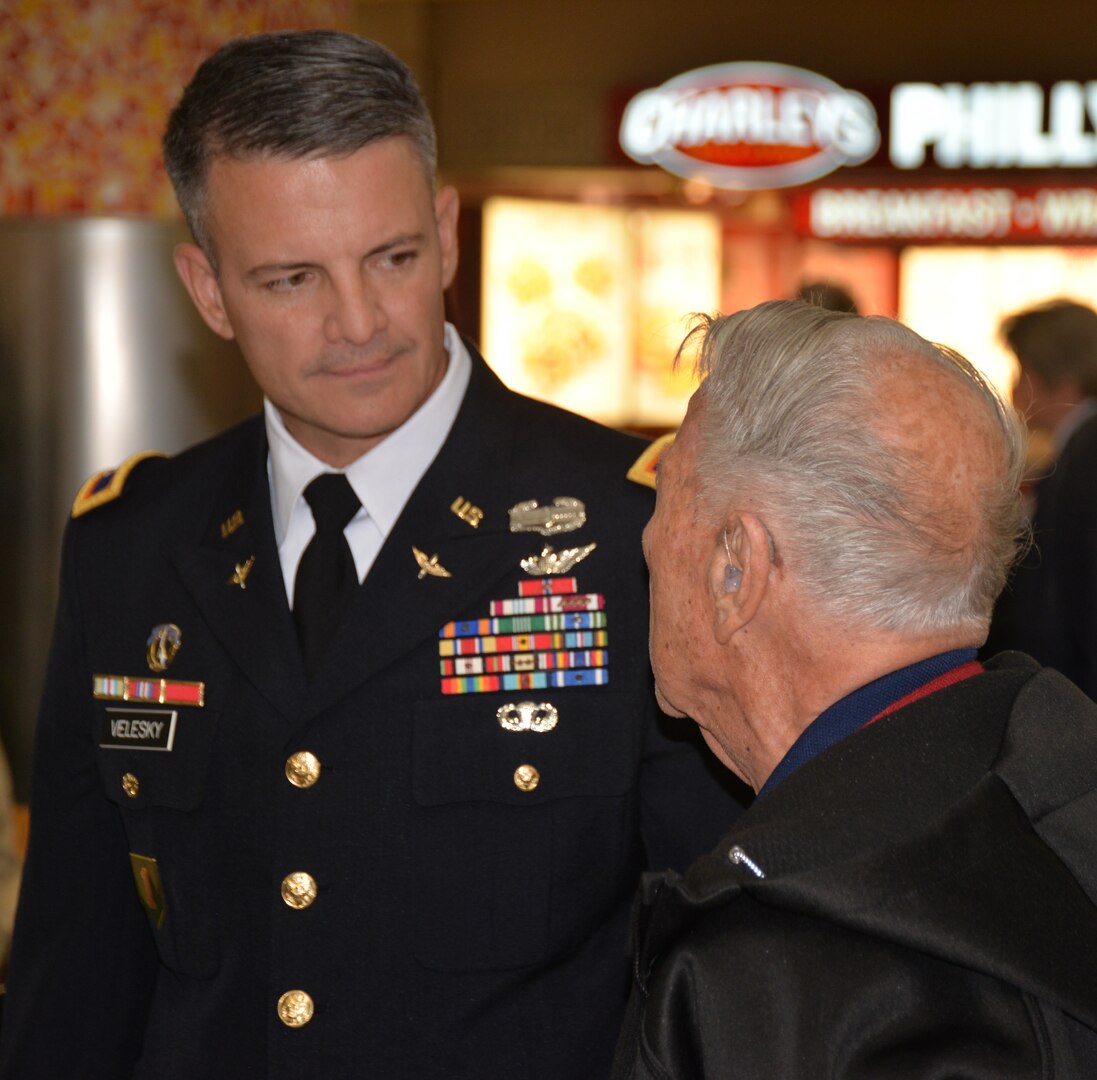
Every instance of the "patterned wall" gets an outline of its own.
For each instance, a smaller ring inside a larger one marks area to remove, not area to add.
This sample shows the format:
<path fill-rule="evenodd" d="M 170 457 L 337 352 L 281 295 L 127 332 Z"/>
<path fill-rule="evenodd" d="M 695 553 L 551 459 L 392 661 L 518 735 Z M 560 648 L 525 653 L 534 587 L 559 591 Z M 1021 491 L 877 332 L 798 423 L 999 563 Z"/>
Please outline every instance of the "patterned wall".
<path fill-rule="evenodd" d="M 130 214 L 173 215 L 174 201 L 159 155 L 159 141 L 169 110 L 200 60 L 230 37 L 266 30 L 321 27 L 350 28 L 352 0 L 0 0 L 0 215 Z"/>

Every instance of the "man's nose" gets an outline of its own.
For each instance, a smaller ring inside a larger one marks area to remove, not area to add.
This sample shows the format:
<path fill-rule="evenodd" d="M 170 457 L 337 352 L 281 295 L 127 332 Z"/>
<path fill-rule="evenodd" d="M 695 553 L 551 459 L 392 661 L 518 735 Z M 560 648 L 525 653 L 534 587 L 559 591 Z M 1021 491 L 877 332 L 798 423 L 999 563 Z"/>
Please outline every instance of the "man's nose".
<path fill-rule="evenodd" d="M 325 337 L 332 343 L 346 342 L 358 345 L 367 344 L 378 331 L 385 328 L 387 319 L 381 298 L 368 282 L 358 277 L 354 277 L 343 282 L 336 283 L 332 291 L 331 302 L 325 317 L 324 327 Z"/>

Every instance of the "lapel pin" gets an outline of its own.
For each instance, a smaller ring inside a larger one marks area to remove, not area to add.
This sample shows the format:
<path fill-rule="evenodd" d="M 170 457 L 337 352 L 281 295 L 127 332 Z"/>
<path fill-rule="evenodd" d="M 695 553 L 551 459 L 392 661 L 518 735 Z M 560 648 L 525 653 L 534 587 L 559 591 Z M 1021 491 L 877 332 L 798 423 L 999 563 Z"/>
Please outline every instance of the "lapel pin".
<path fill-rule="evenodd" d="M 545 536 L 549 536 L 572 531 L 581 527 L 586 522 L 586 512 L 584 504 L 578 498 L 563 496 L 554 498 L 551 506 L 541 507 L 536 500 L 528 500 L 518 503 L 509 510 L 510 532 L 537 532 Z"/>
<path fill-rule="evenodd" d="M 449 507 L 456 516 L 474 528 L 478 527 L 484 516 L 483 511 L 462 496 L 458 496 Z"/>
<path fill-rule="evenodd" d="M 222 539 L 227 538 L 239 529 L 244 523 L 244 517 L 242 511 L 238 509 L 223 522 L 221 523 L 220 532 Z"/>
<path fill-rule="evenodd" d="M 155 673 L 161 673 L 166 670 L 180 649 L 182 636 L 180 628 L 174 624 L 168 623 L 155 626 L 147 639 L 147 660 L 149 669 Z"/>
<path fill-rule="evenodd" d="M 420 568 L 417 579 L 421 580 L 428 575 L 445 578 L 452 577 L 451 572 L 439 563 L 437 553 L 430 556 L 413 545 L 412 550 L 417 563 Z"/>
<path fill-rule="evenodd" d="M 521 569 L 534 576 L 557 575 L 566 573 L 590 554 L 597 547 L 596 542 L 585 546 L 568 549 L 556 553 L 551 546 L 545 546 L 539 555 L 531 555 L 520 560 Z"/>
<path fill-rule="evenodd" d="M 253 567 L 255 560 L 255 556 L 251 556 L 243 563 L 237 563 L 233 574 L 225 583 L 230 586 L 237 585 L 242 589 L 246 589 L 246 581 Z"/>

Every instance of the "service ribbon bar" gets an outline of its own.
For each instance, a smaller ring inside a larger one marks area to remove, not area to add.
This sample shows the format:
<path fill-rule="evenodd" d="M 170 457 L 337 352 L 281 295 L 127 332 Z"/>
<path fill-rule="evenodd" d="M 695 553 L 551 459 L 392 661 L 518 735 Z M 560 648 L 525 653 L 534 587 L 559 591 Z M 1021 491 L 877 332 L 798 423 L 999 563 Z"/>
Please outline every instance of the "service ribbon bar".
<path fill-rule="evenodd" d="M 606 626 L 606 614 L 601 611 L 566 613 L 479 619 L 446 623 L 439 632 L 440 638 L 493 635 L 530 634 L 542 631 L 557 631 L 599 629 Z"/>
<path fill-rule="evenodd" d="M 503 653 L 572 649 L 604 648 L 608 643 L 608 630 L 521 635 L 507 635 L 442 639 L 439 643 L 439 655 L 444 658 L 448 657 Z"/>
<path fill-rule="evenodd" d="M 608 669 L 602 668 L 568 671 L 535 672 L 516 674 L 442 677 L 441 688 L 443 694 L 461 694 L 524 690 L 539 690 L 552 688 L 603 685 L 608 684 Z"/>
<path fill-rule="evenodd" d="M 503 673 L 603 667 L 608 666 L 608 649 L 587 649 L 583 650 L 532 653 L 512 653 L 483 656 L 471 656 L 442 660 L 440 667 L 442 676 L 461 676 Z"/>
<path fill-rule="evenodd" d="M 548 577 L 534 580 L 523 580 L 518 583 L 519 595 L 523 597 L 534 597 L 573 594 L 578 591 L 577 577 Z"/>
<path fill-rule="evenodd" d="M 204 682 L 198 682 L 105 675 L 93 675 L 93 697 L 102 700 L 147 702 L 176 705 L 204 706 Z"/>
<path fill-rule="evenodd" d="M 563 595 L 495 600 L 490 602 L 490 616 L 508 616 L 547 613 L 564 613 L 602 610 L 605 606 L 604 597 L 600 594 L 569 594 Z"/>

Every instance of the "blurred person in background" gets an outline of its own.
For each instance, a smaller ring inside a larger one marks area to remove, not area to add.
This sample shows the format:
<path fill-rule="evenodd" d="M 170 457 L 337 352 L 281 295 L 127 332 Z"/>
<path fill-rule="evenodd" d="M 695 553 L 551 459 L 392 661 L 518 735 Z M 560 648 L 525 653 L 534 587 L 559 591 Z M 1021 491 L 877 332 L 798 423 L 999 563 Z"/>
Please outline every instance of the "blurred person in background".
<path fill-rule="evenodd" d="M 736 806 L 697 746 L 661 731 L 646 658 L 647 588 L 639 537 L 652 506 L 649 487 L 627 479 L 644 443 L 509 392 L 444 316 L 444 292 L 456 273 L 457 192 L 435 185 L 435 130 L 409 70 L 381 45 L 343 33 L 262 34 L 227 44 L 199 68 L 169 120 L 164 158 L 195 242 L 177 248 L 176 267 L 201 315 L 218 336 L 236 340 L 266 399 L 264 413 L 175 458 L 140 457 L 85 484 L 66 533 L 55 639 L 36 736 L 29 845 L 0 1046 L 6 1080 L 332 1077 L 583 1080 L 608 1070 L 627 995 L 626 925 L 641 869 L 688 864 L 735 816 Z"/>
<path fill-rule="evenodd" d="M 1025 458 L 1020 421 L 967 361 L 892 320 L 837 313 L 779 300 L 708 324 L 698 360 L 703 377 L 677 438 L 660 463 L 656 510 L 644 534 L 652 597 L 651 657 L 662 707 L 695 720 L 718 759 L 758 793 L 717 847 L 682 874 L 646 875 L 635 925 L 634 990 L 613 1073 L 615 1080 L 870 1080 L 960 1076 L 974 1080 L 1090 1080 L 1097 1075 L 1097 706 L 1060 675 L 1015 652 L 981 664 L 975 656 L 1022 531 L 1017 489 Z"/>
<path fill-rule="evenodd" d="M 807 281 L 802 284 L 797 297 L 816 306 L 836 311 L 859 314 L 859 309 L 856 301 L 851 292 L 844 286 L 835 282 L 825 281 Z"/>
<path fill-rule="evenodd" d="M 1097 312 L 1087 306 L 1061 298 L 1024 310 L 1002 321 L 1001 336 L 1018 360 L 1019 368 L 1012 401 L 1026 422 L 1035 444 L 1051 447 L 1027 493 L 1034 543 L 1014 572 L 996 608 L 985 652 L 1015 648 L 1060 671 L 1092 697 L 1097 697 Z"/>

